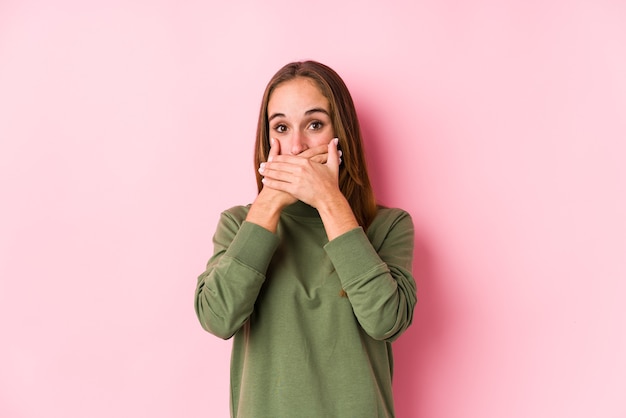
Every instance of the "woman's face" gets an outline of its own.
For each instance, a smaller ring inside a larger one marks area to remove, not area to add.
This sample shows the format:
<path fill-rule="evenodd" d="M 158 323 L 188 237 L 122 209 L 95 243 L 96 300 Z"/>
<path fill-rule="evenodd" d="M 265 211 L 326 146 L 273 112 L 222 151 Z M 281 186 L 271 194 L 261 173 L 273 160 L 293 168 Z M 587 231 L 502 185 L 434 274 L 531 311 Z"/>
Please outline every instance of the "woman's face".
<path fill-rule="evenodd" d="M 270 137 L 278 139 L 280 146 L 280 154 L 286 154 L 297 155 L 309 148 L 327 144 L 334 138 L 334 131 L 331 120 L 329 102 L 323 95 L 313 80 L 305 77 L 296 78 L 279 84 L 271 94 L 268 104 L 268 120 Z"/>

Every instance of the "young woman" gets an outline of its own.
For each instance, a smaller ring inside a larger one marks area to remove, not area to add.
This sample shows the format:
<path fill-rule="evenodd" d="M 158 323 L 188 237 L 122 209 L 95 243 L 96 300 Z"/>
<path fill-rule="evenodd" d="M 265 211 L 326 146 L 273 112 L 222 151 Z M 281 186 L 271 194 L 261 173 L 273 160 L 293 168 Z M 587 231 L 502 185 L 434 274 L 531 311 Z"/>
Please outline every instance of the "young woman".
<path fill-rule="evenodd" d="M 410 325 L 416 300 L 415 284 L 412 276 L 413 226 L 410 216 L 403 210 L 377 207 L 368 176 L 358 120 L 352 99 L 343 81 L 331 68 L 313 61 L 290 63 L 279 70 L 270 81 L 264 93 L 257 129 L 255 164 L 259 193 L 251 205 L 234 207 L 223 212 L 214 236 L 214 254 L 199 279 L 195 295 L 196 313 L 204 329 L 224 339 L 234 337 L 231 360 L 231 417 L 242 418 L 394 417 L 391 376 L 393 368 L 391 343 Z"/>

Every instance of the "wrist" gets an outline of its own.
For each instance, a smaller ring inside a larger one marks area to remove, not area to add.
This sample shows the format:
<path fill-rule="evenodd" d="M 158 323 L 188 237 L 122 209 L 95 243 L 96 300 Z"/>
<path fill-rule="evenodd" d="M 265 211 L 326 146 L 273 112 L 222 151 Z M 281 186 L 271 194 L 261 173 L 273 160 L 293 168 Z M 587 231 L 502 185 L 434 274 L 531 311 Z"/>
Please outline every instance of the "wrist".
<path fill-rule="evenodd" d="M 282 209 L 286 206 L 278 199 L 269 198 L 269 196 L 261 191 L 249 209 L 246 221 L 254 223 L 272 232 L 276 232 L 276 230 Z"/>
<path fill-rule="evenodd" d="M 341 194 L 338 196 L 334 196 L 330 199 L 327 199 L 321 204 L 317 208 L 325 227 L 328 239 L 330 241 L 340 235 L 359 226 L 355 216 L 346 198 Z"/>

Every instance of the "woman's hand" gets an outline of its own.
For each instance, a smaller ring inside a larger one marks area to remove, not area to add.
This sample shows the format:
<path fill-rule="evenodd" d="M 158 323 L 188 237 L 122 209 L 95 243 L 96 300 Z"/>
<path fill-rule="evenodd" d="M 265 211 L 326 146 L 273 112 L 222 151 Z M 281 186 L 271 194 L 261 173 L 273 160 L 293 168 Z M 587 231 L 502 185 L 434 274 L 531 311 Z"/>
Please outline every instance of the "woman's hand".
<path fill-rule="evenodd" d="M 264 189 L 271 189 L 287 193 L 297 199 L 317 208 L 325 228 L 329 241 L 346 232 L 359 226 L 348 202 L 339 188 L 338 181 L 339 166 L 341 162 L 341 153 L 337 148 L 337 139 L 333 139 L 327 146 L 327 152 L 310 155 L 305 154 L 309 152 L 318 152 L 311 149 L 296 156 L 284 155 L 278 155 L 262 165 L 259 170 L 263 176 Z"/>
<path fill-rule="evenodd" d="M 342 197 L 338 184 L 338 177 L 341 153 L 337 149 L 337 139 L 333 139 L 328 145 L 309 149 L 296 156 L 286 155 L 277 155 L 260 165 L 259 171 L 263 176 L 264 189 L 268 188 L 278 191 L 287 193 L 297 199 L 317 208 L 327 199 L 336 199 Z"/>
<path fill-rule="evenodd" d="M 263 187 L 259 195 L 261 201 L 273 202 L 278 208 L 280 211 L 285 207 L 294 203 L 298 200 L 297 198 L 284 191 L 267 187 Z M 271 161 L 280 155 L 280 142 L 272 137 L 270 143 L 270 149 L 268 157 L 268 162 Z M 264 167 L 265 163 L 261 163 L 261 167 Z M 258 171 L 263 174 L 261 169 Z"/>
<path fill-rule="evenodd" d="M 254 223 L 267 229 L 272 232 L 276 232 L 278 221 L 283 208 L 296 202 L 296 198 L 285 192 L 267 187 L 263 187 L 255 200 L 252 204 L 246 217 L 246 221 Z M 268 162 L 280 154 L 280 145 L 278 141 L 272 138 L 270 142 L 270 151 L 268 157 Z"/>
<path fill-rule="evenodd" d="M 268 187 L 264 186 L 251 206 L 248 214 L 246 220 L 257 224 L 275 233 L 280 214 L 283 208 L 296 202 L 298 198 L 284 190 Z M 318 164 L 323 164 L 327 162 L 328 154 L 328 147 L 324 145 L 305 150 L 297 158 L 306 159 Z M 270 142 L 270 151 L 268 157 L 268 162 L 272 161 L 280 155 L 280 142 L 276 139 L 272 138 Z M 262 163 L 261 167 L 265 167 L 267 163 Z M 258 169 L 262 174 L 262 168 Z"/>

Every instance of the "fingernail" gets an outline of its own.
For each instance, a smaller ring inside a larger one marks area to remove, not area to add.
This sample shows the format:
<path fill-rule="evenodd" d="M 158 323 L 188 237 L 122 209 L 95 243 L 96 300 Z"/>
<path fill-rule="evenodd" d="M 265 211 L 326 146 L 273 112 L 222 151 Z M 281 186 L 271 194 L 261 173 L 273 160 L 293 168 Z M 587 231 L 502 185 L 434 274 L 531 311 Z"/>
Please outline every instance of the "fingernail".
<path fill-rule="evenodd" d="M 274 157 L 270 155 L 268 158 L 268 161 L 266 162 L 271 162 L 272 161 Z"/>
<path fill-rule="evenodd" d="M 339 157 L 342 157 L 343 154 L 341 150 L 338 150 L 338 153 Z"/>
<path fill-rule="evenodd" d="M 333 137 L 333 140 L 335 144 L 336 145 L 337 145 L 339 140 L 336 136 L 334 139 Z"/>
<path fill-rule="evenodd" d="M 265 169 L 265 165 L 266 165 L 265 163 L 261 163 L 259 169 L 258 168 L 259 173 L 263 173 Z"/>
<path fill-rule="evenodd" d="M 275 140 L 272 136 L 272 138 L 270 138 L 270 145 L 273 146 L 275 144 Z"/>
<path fill-rule="evenodd" d="M 341 157 L 340 159 L 339 157 L 339 165 L 341 165 L 342 161 Z"/>

